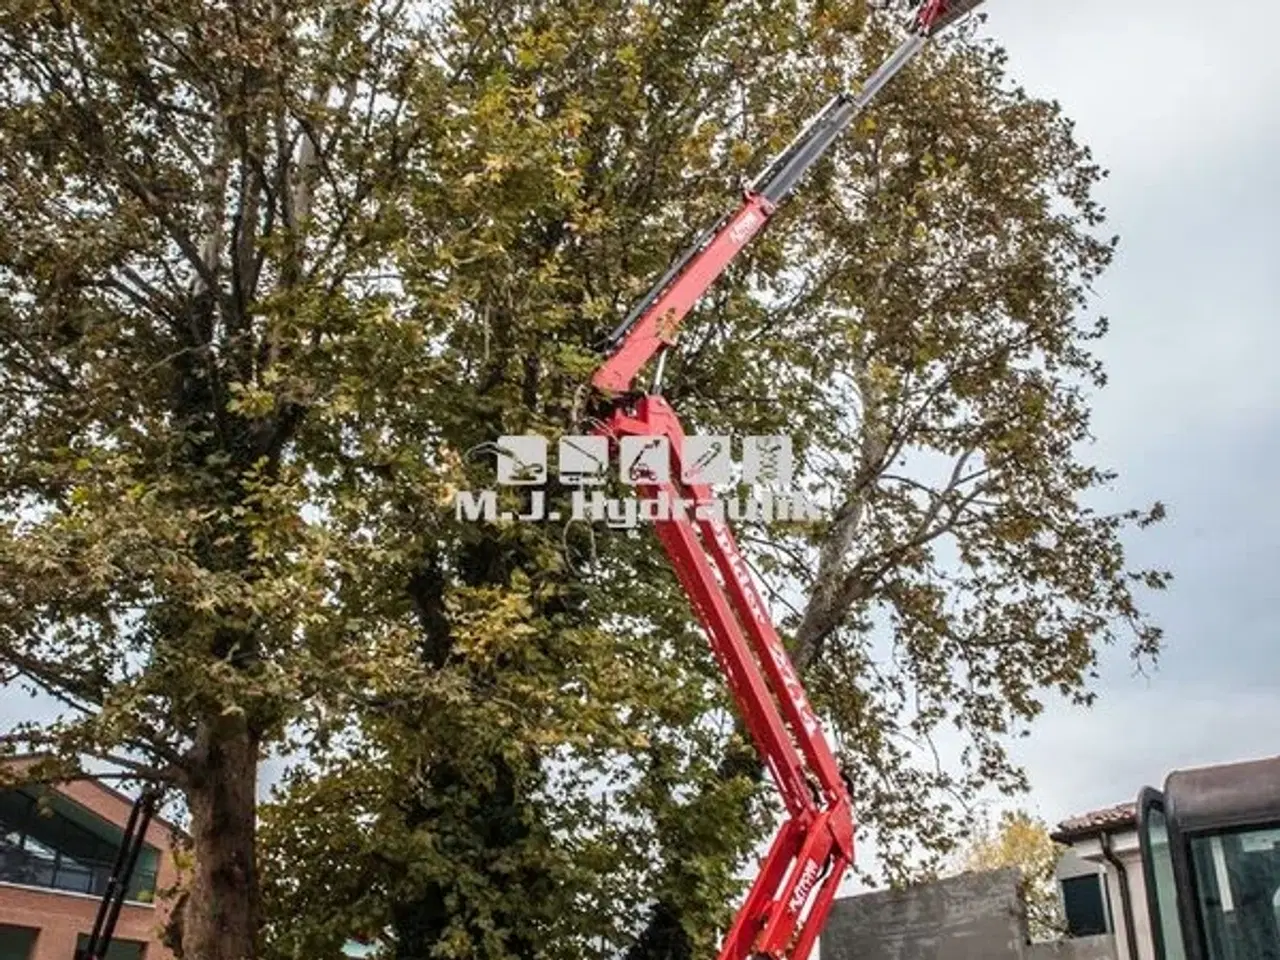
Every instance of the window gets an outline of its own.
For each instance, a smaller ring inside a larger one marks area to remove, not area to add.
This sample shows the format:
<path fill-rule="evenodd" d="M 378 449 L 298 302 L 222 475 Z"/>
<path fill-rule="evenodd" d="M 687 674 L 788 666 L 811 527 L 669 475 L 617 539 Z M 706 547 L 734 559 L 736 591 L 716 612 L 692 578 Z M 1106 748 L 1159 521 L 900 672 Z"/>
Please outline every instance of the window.
<path fill-rule="evenodd" d="M 143 960 L 146 945 L 142 942 L 127 940 L 113 939 L 106 952 L 106 960 Z M 89 935 L 81 934 L 78 939 L 77 946 L 77 955 L 83 955 L 89 945 Z"/>
<path fill-rule="evenodd" d="M 1081 876 L 1066 878 L 1061 881 L 1068 936 L 1073 938 L 1100 935 L 1110 932 L 1105 897 L 1104 877 L 1100 874 L 1088 874 Z"/>
<path fill-rule="evenodd" d="M 17 926 L 0 925 L 0 960 L 28 960 L 31 956 L 38 933 L 36 929 Z"/>
<path fill-rule="evenodd" d="M 1140 838 L 1149 913 L 1157 960 L 1186 960 L 1178 903 L 1168 823 L 1164 810 L 1162 794 L 1152 790 L 1143 792 L 1139 799 Z"/>
<path fill-rule="evenodd" d="M 105 892 L 117 855 L 120 831 L 86 811 L 55 795 L 42 808 L 37 793 L 21 790 L 0 791 L 0 881 L 57 889 L 97 896 Z M 154 891 L 158 856 L 154 849 L 144 846 L 127 890 L 129 900 L 148 900 Z"/>
<path fill-rule="evenodd" d="M 1190 844 L 1196 892 L 1196 904 L 1201 918 L 1207 960 L 1280 960 L 1280 929 L 1275 906 L 1280 886 L 1280 829 L 1270 828 L 1208 834 L 1193 837 Z"/>

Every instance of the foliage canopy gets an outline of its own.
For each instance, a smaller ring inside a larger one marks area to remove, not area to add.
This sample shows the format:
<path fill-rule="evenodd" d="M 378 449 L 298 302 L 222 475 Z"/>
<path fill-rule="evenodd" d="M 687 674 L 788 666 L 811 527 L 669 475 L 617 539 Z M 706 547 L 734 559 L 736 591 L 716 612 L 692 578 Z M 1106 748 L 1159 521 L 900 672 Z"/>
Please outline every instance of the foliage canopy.
<path fill-rule="evenodd" d="M 8 217 L 0 257 L 0 666 L 65 707 L 60 721 L 21 724 L 6 743 L 51 750 L 68 769 L 88 753 L 179 788 L 191 812 L 194 862 L 176 936 L 191 958 L 332 955 L 352 931 L 390 938 L 399 957 L 680 957 L 707 950 L 772 811 L 702 641 L 651 538 L 598 531 L 591 569 L 567 562 L 564 531 L 543 526 L 490 527 L 456 521 L 451 494 L 488 485 L 489 467 L 466 453 L 504 433 L 569 431 L 599 333 L 809 114 L 891 48 L 896 27 L 860 2 L 464 1 L 421 8 L 392 0 L 331 3 L 7 0 L 0 8 L 0 192 Z M 1162 507 L 1108 515 L 1088 505 L 1113 476 L 1086 461 L 1089 392 L 1106 381 L 1091 347 L 1107 326 L 1089 313 L 1088 290 L 1114 252 L 1092 192 L 1102 175 L 1058 108 L 1011 85 L 995 44 L 959 35 L 907 72 L 691 318 L 666 391 L 693 430 L 795 435 L 799 469 L 838 494 L 830 522 L 740 531 L 853 778 L 862 825 L 876 833 L 895 877 L 955 846 L 958 797 L 1024 785 L 1004 749 L 1053 695 L 1088 704 L 1099 648 L 1118 641 L 1151 658 L 1160 644 L 1137 599 L 1168 577 L 1126 564 L 1124 531 L 1160 519 Z M 257 767 L 268 749 L 307 757 L 255 836 Z M 957 765 L 937 767 L 923 745 L 948 728 L 966 745 Z"/>
<path fill-rule="evenodd" d="M 1066 927 L 1056 876 L 1056 868 L 1065 848 L 1053 840 L 1046 824 L 1025 811 L 1003 811 L 996 823 L 985 822 L 962 850 L 959 865 L 965 871 L 986 871 L 1009 867 L 1017 867 L 1021 874 L 1021 895 L 1026 908 L 1030 935 L 1034 941 L 1058 939 L 1064 934 Z"/>

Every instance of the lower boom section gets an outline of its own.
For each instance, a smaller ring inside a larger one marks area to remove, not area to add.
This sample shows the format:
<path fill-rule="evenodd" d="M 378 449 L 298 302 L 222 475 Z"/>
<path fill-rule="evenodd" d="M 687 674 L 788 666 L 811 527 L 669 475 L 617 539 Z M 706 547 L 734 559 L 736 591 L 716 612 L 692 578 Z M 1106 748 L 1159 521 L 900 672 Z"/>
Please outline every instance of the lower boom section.
<path fill-rule="evenodd" d="M 720 960 L 809 960 L 839 886 L 852 861 L 853 823 L 848 804 L 839 804 L 806 822 L 794 818 L 786 821 L 776 837 L 719 953 Z"/>
<path fill-rule="evenodd" d="M 719 960 L 809 960 L 842 878 L 853 862 L 854 828 L 849 789 L 800 684 L 797 673 L 727 527 L 678 516 L 655 522 L 656 532 L 682 586 L 702 624 L 746 726 L 783 799 L 787 816 L 720 951 Z M 709 486 L 683 478 L 684 434 L 673 410 L 658 396 L 646 396 L 635 402 L 633 412 L 617 409 L 598 431 L 616 440 L 625 435 L 663 438 L 668 442 L 671 476 L 664 479 L 655 474 L 637 485 L 646 498 L 664 494 L 684 501 L 689 493 L 699 504 L 712 496 Z"/>

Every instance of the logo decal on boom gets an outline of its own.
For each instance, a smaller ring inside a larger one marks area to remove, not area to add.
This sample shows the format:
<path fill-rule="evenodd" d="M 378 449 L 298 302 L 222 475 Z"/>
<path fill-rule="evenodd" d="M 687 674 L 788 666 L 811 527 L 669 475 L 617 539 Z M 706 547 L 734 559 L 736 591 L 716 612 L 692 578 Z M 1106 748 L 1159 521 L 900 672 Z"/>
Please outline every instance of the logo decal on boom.
<path fill-rule="evenodd" d="M 816 861 L 809 859 L 799 880 L 789 904 L 790 911 L 797 914 L 802 909 L 818 878 L 819 866 Z"/>
<path fill-rule="evenodd" d="M 761 216 L 753 209 L 748 209 L 741 217 L 737 223 L 730 228 L 729 237 L 734 243 L 740 245 L 746 242 L 756 231 L 763 222 Z"/>

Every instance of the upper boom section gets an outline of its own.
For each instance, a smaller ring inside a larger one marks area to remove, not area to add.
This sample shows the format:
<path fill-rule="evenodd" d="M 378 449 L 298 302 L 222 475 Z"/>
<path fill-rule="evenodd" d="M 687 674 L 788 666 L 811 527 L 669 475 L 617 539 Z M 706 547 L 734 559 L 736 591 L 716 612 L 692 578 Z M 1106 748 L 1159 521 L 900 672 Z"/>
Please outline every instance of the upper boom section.
<path fill-rule="evenodd" d="M 913 19 L 914 29 L 926 36 L 931 36 L 942 30 L 981 4 L 984 0 L 929 0 L 921 4 Z"/>
<path fill-rule="evenodd" d="M 594 388 L 611 395 L 628 392 L 641 369 L 660 351 L 674 342 L 677 328 L 687 314 L 747 243 L 765 226 L 779 204 L 790 195 L 796 185 L 891 80 L 915 57 L 932 36 L 980 4 L 983 0 L 925 0 L 911 17 L 911 36 L 868 78 L 857 93 L 844 92 L 834 97 L 766 167 L 748 187 L 742 206 L 704 231 L 629 312 L 605 343 L 609 356 L 593 376 Z"/>

